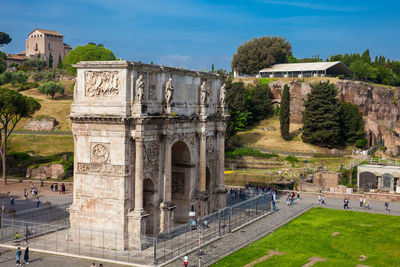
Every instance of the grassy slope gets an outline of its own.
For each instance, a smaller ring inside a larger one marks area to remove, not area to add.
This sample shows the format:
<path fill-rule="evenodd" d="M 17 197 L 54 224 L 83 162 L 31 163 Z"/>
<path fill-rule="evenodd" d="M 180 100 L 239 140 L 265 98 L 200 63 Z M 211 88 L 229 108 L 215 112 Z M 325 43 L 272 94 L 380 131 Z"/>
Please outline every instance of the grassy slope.
<path fill-rule="evenodd" d="M 400 258 L 400 217 L 394 216 L 347 211 L 314 208 L 271 234 L 225 258 L 212 266 L 227 266 L 231 267 L 242 266 L 266 255 L 268 250 L 277 250 L 287 252 L 285 256 L 275 256 L 254 266 L 301 266 L 307 263 L 309 258 L 314 256 L 326 258 L 326 262 L 317 263 L 313 266 L 354 266 L 361 264 L 372 266 L 399 266 Z M 359 255 L 366 255 L 367 259 L 362 262 L 358 261 Z M 331 236 L 335 232 L 340 232 L 338 236 Z"/>
<path fill-rule="evenodd" d="M 36 88 L 21 92 L 23 94 L 27 96 L 34 97 L 42 105 L 41 109 L 34 114 L 33 117 L 40 115 L 46 115 L 54 117 L 58 122 L 57 131 L 71 131 L 71 123 L 67 117 L 70 112 L 70 106 L 72 102 L 73 98 L 73 92 L 69 89 L 69 85 L 74 81 L 62 81 L 65 87 L 65 93 L 63 96 L 58 94 L 55 96 L 55 100 L 52 100 L 50 96 L 40 94 Z M 24 129 L 26 119 L 22 119 L 15 129 L 21 130 Z"/>
<path fill-rule="evenodd" d="M 296 136 L 290 141 L 286 141 L 281 137 L 280 132 L 280 125 L 279 118 L 272 118 L 265 120 L 261 121 L 257 126 L 249 130 L 242 132 L 237 133 L 247 145 L 270 149 L 286 151 L 303 152 L 327 152 L 327 149 L 319 147 L 304 143 L 301 139 L 301 134 Z M 290 132 L 292 133 L 296 131 L 301 128 L 301 124 L 296 124 L 290 123 Z M 268 131 L 264 128 L 273 128 L 277 129 L 274 131 Z"/>
<path fill-rule="evenodd" d="M 40 155 L 45 156 L 63 153 L 66 152 L 73 152 L 73 139 L 72 135 L 68 135 L 64 136 L 60 135 L 11 135 L 8 141 L 8 153 L 17 152 L 27 152 L 31 151 L 35 152 L 35 155 Z"/>

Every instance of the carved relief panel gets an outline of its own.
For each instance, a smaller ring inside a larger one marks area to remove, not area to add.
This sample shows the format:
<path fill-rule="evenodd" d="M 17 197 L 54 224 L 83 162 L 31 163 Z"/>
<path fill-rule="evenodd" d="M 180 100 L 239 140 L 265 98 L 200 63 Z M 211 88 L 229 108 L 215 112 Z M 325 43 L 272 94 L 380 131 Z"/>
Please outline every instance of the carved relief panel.
<path fill-rule="evenodd" d="M 90 97 L 104 97 L 119 96 L 120 86 L 119 71 L 85 71 L 85 96 Z"/>
<path fill-rule="evenodd" d="M 92 163 L 108 163 L 111 161 L 109 160 L 110 154 L 110 144 L 108 143 L 91 143 L 91 153 L 90 158 Z"/>

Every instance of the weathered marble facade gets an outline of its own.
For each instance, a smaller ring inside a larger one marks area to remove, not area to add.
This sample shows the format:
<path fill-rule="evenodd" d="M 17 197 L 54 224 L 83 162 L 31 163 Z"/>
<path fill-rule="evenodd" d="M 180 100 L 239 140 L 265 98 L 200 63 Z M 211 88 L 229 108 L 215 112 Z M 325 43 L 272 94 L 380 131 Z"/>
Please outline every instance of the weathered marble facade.
<path fill-rule="evenodd" d="M 188 214 L 191 202 L 201 202 L 202 213 L 209 213 L 225 207 L 225 187 L 223 182 L 224 166 L 224 138 L 226 125 L 225 90 L 218 75 L 208 73 L 123 61 L 107 61 L 105 62 L 81 62 L 74 66 L 78 69 L 78 74 L 70 116 L 72 123 L 75 149 L 74 172 L 74 199 L 70 211 L 71 229 L 82 226 L 121 232 L 124 236 L 118 244 L 119 249 L 141 248 L 141 238 L 147 235 L 157 234 L 189 220 Z M 71 230 L 70 238 L 74 236 Z"/>

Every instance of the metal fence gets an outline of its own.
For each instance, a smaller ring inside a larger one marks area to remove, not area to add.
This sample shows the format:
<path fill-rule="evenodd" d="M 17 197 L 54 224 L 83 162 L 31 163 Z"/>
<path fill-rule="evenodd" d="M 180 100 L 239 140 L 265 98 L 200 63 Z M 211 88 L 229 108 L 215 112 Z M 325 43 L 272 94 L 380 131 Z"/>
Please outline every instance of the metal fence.
<path fill-rule="evenodd" d="M 213 213 L 199 219 L 198 226 L 195 230 L 189 223 L 179 226 L 168 231 L 154 236 L 141 236 L 141 249 L 133 250 L 124 250 L 127 244 L 132 244 L 138 240 L 130 240 L 121 232 L 84 227 L 70 228 L 68 217 L 65 217 L 65 213 L 60 212 L 58 218 L 53 218 L 45 223 L 33 217 L 6 218 L 2 217 L 0 242 L 3 244 L 24 246 L 28 244 L 32 248 L 42 249 L 50 252 L 62 252 L 72 254 L 146 265 L 164 264 L 193 251 L 204 245 L 220 238 L 227 234 L 240 228 L 270 212 L 271 208 L 271 199 L 269 194 L 259 194 L 249 199 Z M 209 222 L 205 228 L 203 222 Z"/>

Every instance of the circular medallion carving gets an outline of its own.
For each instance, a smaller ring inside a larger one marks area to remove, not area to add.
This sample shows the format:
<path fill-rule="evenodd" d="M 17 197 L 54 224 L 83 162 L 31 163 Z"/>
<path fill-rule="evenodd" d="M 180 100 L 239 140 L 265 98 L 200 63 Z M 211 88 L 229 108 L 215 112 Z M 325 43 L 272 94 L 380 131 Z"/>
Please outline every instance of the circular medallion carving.
<path fill-rule="evenodd" d="M 214 147 L 214 140 L 213 136 L 208 136 L 210 137 L 207 137 L 206 145 L 207 151 L 211 153 L 212 151 L 213 153 Z"/>
<path fill-rule="evenodd" d="M 103 163 L 107 161 L 109 157 L 109 152 L 106 146 L 102 144 L 96 144 L 93 148 L 92 155 L 93 161 L 99 163 Z"/>
<path fill-rule="evenodd" d="M 147 156 L 150 161 L 156 161 L 158 159 L 159 155 L 159 150 L 158 145 L 154 142 L 150 143 L 149 143 L 147 147 Z"/>

